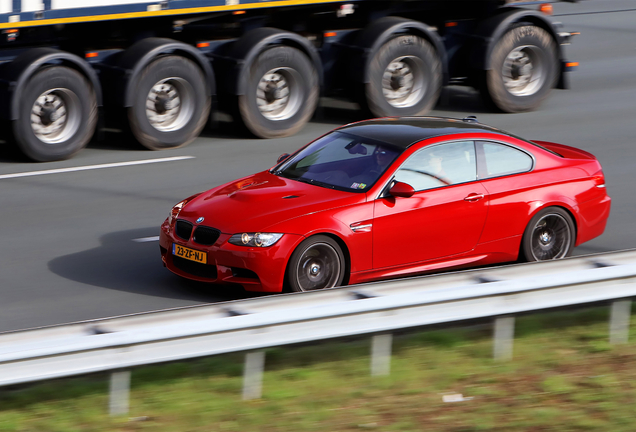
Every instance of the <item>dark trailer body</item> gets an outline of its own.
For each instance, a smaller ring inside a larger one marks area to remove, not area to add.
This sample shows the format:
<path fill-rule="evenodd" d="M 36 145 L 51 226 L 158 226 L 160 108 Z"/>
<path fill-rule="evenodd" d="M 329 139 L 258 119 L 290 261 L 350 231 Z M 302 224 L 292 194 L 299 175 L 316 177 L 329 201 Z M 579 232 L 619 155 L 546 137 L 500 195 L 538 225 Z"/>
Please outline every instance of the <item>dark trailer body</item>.
<path fill-rule="evenodd" d="M 214 110 L 226 112 L 257 136 L 265 139 L 293 135 L 313 116 L 320 95 L 352 99 L 375 117 L 423 115 L 435 105 L 442 87 L 451 83 L 476 87 L 490 104 L 505 112 L 519 112 L 536 108 L 553 87 L 564 87 L 563 73 L 568 69 L 563 48 L 572 36 L 538 9 L 538 2 L 508 3 L 501 0 L 339 1 L 291 0 L 272 1 L 208 0 L 171 0 L 151 3 L 129 0 L 0 0 L 0 131 L 32 160 L 45 161 L 69 158 L 88 144 L 98 126 L 111 125 L 129 131 L 142 145 L 153 150 L 183 146 L 196 139 Z"/>

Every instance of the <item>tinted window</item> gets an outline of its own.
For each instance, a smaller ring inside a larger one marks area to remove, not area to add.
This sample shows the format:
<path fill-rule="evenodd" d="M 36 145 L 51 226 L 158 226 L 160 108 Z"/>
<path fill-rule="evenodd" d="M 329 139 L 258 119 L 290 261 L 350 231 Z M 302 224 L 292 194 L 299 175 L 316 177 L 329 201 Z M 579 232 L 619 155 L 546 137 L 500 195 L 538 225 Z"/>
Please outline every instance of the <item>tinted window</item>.
<path fill-rule="evenodd" d="M 358 192 L 363 192 L 369 189 L 403 150 L 386 143 L 350 134 L 339 132 L 333 132 L 318 139 L 278 166 L 274 173 L 287 178 L 320 186 Z"/>
<path fill-rule="evenodd" d="M 314 152 L 306 156 L 297 163 L 297 168 L 307 167 L 307 166 L 357 158 L 372 154 L 376 146 L 371 145 L 361 142 L 354 137 L 346 135 L 334 136 L 334 139 L 330 141 L 328 145 L 319 148 Z"/>
<path fill-rule="evenodd" d="M 474 142 L 470 141 L 462 141 L 427 147 L 413 154 L 396 173 L 395 180 L 410 184 L 416 190 L 423 190 L 476 180 L 476 168 Z"/>
<path fill-rule="evenodd" d="M 485 178 L 530 171 L 534 162 L 529 155 L 519 150 L 509 146 L 495 143 L 482 142 L 485 164 Z"/>

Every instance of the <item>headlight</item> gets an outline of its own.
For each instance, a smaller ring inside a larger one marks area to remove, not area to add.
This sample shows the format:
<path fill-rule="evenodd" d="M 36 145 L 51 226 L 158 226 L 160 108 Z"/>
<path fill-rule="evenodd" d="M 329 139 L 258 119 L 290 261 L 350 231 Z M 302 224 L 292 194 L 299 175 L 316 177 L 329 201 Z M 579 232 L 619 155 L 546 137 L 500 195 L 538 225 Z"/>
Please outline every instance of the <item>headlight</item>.
<path fill-rule="evenodd" d="M 283 235 L 282 233 L 241 233 L 239 234 L 233 234 L 229 240 L 229 243 L 240 246 L 261 247 L 266 247 L 271 246 L 277 242 Z"/>
<path fill-rule="evenodd" d="M 200 192 L 189 197 L 176 204 L 171 210 L 169 215 L 168 218 L 169 225 L 172 226 L 176 220 L 184 206 L 189 202 L 201 195 L 201 192 Z"/>
<path fill-rule="evenodd" d="M 187 199 L 178 203 L 172 208 L 168 217 L 169 226 L 170 225 L 172 225 L 175 221 L 179 214 L 182 209 L 188 201 Z"/>

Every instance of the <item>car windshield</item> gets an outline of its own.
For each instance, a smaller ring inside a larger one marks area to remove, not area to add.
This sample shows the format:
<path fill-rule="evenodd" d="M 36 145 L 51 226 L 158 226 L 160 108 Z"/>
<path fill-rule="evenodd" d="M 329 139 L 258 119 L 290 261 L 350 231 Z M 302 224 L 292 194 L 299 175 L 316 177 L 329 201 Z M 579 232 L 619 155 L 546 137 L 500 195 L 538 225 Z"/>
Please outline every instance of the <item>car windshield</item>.
<path fill-rule="evenodd" d="M 330 188 L 358 192 L 364 192 L 370 188 L 386 170 L 403 150 L 390 144 L 337 131 L 329 134 L 315 141 L 274 169 L 274 173 L 283 177 Z"/>

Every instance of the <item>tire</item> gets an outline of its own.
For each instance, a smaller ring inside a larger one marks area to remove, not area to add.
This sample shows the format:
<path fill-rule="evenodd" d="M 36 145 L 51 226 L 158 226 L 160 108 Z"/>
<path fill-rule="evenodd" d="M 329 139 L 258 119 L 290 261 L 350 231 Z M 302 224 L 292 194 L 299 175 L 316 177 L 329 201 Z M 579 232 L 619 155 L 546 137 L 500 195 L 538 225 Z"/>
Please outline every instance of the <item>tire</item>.
<path fill-rule="evenodd" d="M 557 207 L 549 207 L 538 212 L 530 221 L 524 232 L 521 248 L 522 259 L 529 262 L 534 261 L 543 261 L 560 259 L 569 256 L 572 252 L 576 238 L 576 229 L 571 217 L 564 209 Z"/>
<path fill-rule="evenodd" d="M 368 65 L 367 75 L 369 79 L 368 83 L 364 84 L 362 103 L 375 117 L 398 116 L 413 116 L 422 115 L 429 111 L 438 100 L 442 83 L 442 65 L 434 49 L 429 42 L 420 37 L 412 35 L 402 35 L 394 38 L 385 43 L 372 58 Z"/>
<path fill-rule="evenodd" d="M 309 291 L 342 285 L 345 274 L 345 261 L 343 253 L 340 247 L 332 238 L 322 235 L 317 235 L 304 240 L 293 253 L 288 264 L 287 275 L 287 283 L 290 290 L 296 292 Z"/>
<path fill-rule="evenodd" d="M 521 112 L 535 109 L 547 96 L 556 83 L 558 76 L 558 62 L 556 44 L 548 32 L 539 27 L 531 25 L 521 25 L 508 30 L 496 44 L 492 52 L 490 70 L 485 72 L 481 86 L 481 92 L 487 102 L 505 112 Z"/>
<path fill-rule="evenodd" d="M 86 146 L 94 134 L 98 113 L 95 93 L 89 81 L 81 74 L 75 70 L 64 66 L 53 66 L 38 71 L 29 80 L 21 96 L 18 119 L 12 123 L 12 138 L 20 151 L 30 159 L 41 162 L 68 159 Z"/>
<path fill-rule="evenodd" d="M 275 138 L 293 135 L 302 129 L 312 116 L 318 103 L 319 88 L 318 75 L 314 66 L 305 54 L 295 48 L 284 46 L 277 46 L 263 51 L 249 67 L 247 82 L 244 94 L 238 96 L 238 108 L 241 119 L 246 127 L 256 136 L 262 138 Z"/>
<path fill-rule="evenodd" d="M 164 56 L 152 61 L 141 73 L 137 83 L 133 106 L 128 109 L 128 119 L 131 132 L 140 144 L 149 149 L 156 150 L 181 147 L 190 143 L 198 136 L 208 120 L 211 102 L 204 75 L 198 66 L 191 60 L 177 56 Z"/>

